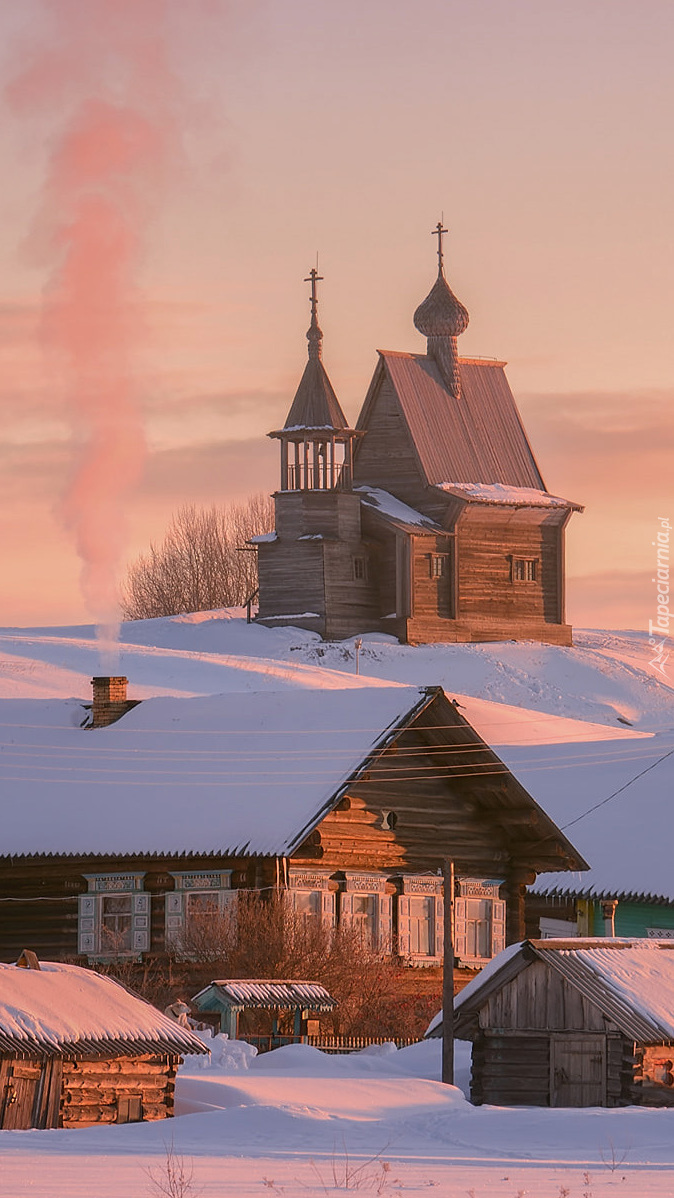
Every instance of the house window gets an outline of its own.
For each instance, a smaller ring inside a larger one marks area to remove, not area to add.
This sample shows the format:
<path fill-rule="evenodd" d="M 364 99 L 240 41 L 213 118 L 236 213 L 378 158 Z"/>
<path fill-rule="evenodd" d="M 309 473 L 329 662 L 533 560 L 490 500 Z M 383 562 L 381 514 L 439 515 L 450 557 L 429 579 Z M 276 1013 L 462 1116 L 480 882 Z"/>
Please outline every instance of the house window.
<path fill-rule="evenodd" d="M 498 897 L 500 883 L 496 881 L 463 878 L 458 881 L 459 894 L 454 901 L 455 954 L 459 961 L 468 965 L 481 965 L 503 950 L 505 943 L 505 902 Z"/>
<path fill-rule="evenodd" d="M 446 554 L 430 554 L 430 576 L 435 579 L 442 578 L 448 575 L 449 569 L 449 556 Z"/>
<path fill-rule="evenodd" d="M 513 557 L 511 564 L 511 578 L 513 582 L 533 582 L 537 580 L 538 574 L 538 559 Z"/>
<path fill-rule="evenodd" d="M 142 891 L 143 874 L 131 875 L 87 875 L 89 890 L 78 898 L 78 950 L 80 954 L 95 958 L 112 958 L 138 955 L 150 949 L 150 895 Z"/>
<path fill-rule="evenodd" d="M 356 581 L 366 581 L 366 559 L 362 556 L 356 556 L 352 558 L 353 572 L 353 579 Z"/>
<path fill-rule="evenodd" d="M 397 945 L 399 955 L 415 965 L 433 964 L 442 950 L 443 930 L 442 879 L 429 875 L 404 875 L 400 881 L 400 892 L 397 899 Z"/>
<path fill-rule="evenodd" d="M 492 908 L 493 904 L 491 899 L 467 899 L 466 904 L 466 949 L 468 957 L 481 958 L 491 958 L 492 932 Z"/>
<path fill-rule="evenodd" d="M 215 872 L 196 871 L 188 873 L 173 873 L 175 890 L 167 894 L 165 900 L 165 932 L 167 944 L 176 944 L 191 936 L 201 938 L 207 933 L 214 920 L 221 920 L 225 913 L 232 910 L 236 901 L 237 892 L 231 889 L 231 871 Z"/>
<path fill-rule="evenodd" d="M 409 897 L 410 954 L 417 956 L 433 956 L 435 951 L 434 936 L 435 910 L 435 899 L 430 896 Z"/>
<path fill-rule="evenodd" d="M 352 926 L 358 931 L 360 938 L 364 945 L 371 949 L 375 947 L 377 926 L 376 919 L 376 896 L 368 894 L 354 894 L 352 901 Z"/>
<path fill-rule="evenodd" d="M 390 952 L 392 948 L 392 900 L 387 891 L 388 880 L 384 875 L 368 874 L 345 871 L 345 889 L 340 895 L 340 922 L 355 929 L 366 946 L 378 951 Z"/>
<path fill-rule="evenodd" d="M 330 928 L 335 926 L 335 893 L 330 888 L 329 875 L 308 871 L 294 871 L 289 872 L 287 898 L 292 910 L 307 918 L 318 916 Z"/>
<path fill-rule="evenodd" d="M 321 892 L 317 891 L 303 891 L 299 890 L 294 892 L 294 908 L 297 914 L 307 918 L 321 915 Z"/>
<path fill-rule="evenodd" d="M 128 894 L 103 895 L 100 900 L 100 946 L 102 952 L 117 955 L 132 951 L 133 894 Z"/>

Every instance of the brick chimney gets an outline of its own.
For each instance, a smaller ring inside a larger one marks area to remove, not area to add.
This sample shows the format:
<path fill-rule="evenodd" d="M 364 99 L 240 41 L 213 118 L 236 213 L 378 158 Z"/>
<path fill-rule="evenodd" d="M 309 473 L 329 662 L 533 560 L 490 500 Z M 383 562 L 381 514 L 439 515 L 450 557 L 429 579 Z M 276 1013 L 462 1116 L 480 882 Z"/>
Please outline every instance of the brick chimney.
<path fill-rule="evenodd" d="M 138 700 L 127 700 L 127 693 L 128 679 L 124 676 L 97 676 L 92 679 L 93 694 L 92 719 L 91 728 L 103 728 L 118 720 L 139 702 Z"/>

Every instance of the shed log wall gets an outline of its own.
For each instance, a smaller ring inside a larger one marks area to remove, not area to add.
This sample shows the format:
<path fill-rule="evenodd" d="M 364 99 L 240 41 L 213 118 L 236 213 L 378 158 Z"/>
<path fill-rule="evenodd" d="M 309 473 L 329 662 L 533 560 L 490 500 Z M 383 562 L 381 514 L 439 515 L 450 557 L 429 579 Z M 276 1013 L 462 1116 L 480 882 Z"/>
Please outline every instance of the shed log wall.
<path fill-rule="evenodd" d="M 149 1122 L 173 1116 L 175 1079 L 179 1057 L 147 1056 L 106 1060 L 95 1058 L 63 1061 L 60 1125 L 66 1128 L 90 1126 L 94 1124 L 126 1122 L 123 1099 L 140 1098 L 142 1119 Z"/>

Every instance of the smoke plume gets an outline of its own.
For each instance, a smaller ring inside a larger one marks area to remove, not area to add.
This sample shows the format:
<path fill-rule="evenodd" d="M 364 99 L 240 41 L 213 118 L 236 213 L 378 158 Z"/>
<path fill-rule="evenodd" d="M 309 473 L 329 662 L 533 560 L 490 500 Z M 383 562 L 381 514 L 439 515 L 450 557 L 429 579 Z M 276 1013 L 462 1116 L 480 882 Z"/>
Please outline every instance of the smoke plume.
<path fill-rule="evenodd" d="M 142 471 L 145 446 L 140 400 L 139 356 L 143 346 L 142 298 L 137 285 L 150 227 L 160 207 L 168 162 L 176 150 L 173 83 L 164 49 L 169 0 L 43 0 L 41 42 L 25 50 L 22 69 L 8 89 L 10 102 L 25 117 L 39 119 L 48 130 L 49 157 L 32 238 L 46 269 L 42 325 L 50 363 L 72 431 L 73 469 L 59 512 L 72 534 L 80 557 L 82 591 L 103 642 L 112 643 L 118 623 L 118 573 L 125 546 L 127 500 Z"/>

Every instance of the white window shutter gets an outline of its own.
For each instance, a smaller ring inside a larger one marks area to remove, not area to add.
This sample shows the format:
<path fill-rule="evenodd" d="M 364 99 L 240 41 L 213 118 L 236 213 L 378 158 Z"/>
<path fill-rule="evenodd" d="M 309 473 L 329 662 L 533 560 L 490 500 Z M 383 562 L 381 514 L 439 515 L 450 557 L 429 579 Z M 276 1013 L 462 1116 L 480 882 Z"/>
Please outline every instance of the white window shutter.
<path fill-rule="evenodd" d="M 78 896 L 78 953 L 82 955 L 90 955 L 96 953 L 97 949 L 99 932 L 98 921 L 98 911 L 97 896 L 92 893 L 86 893 Z"/>
<path fill-rule="evenodd" d="M 142 892 L 133 894 L 132 937 L 132 944 L 134 952 L 148 952 L 150 945 L 150 895 Z"/>
<path fill-rule="evenodd" d="M 378 908 L 378 938 L 379 950 L 390 953 L 392 950 L 392 896 L 385 894 L 380 894 Z"/>
<path fill-rule="evenodd" d="M 328 890 L 323 890 L 321 894 L 321 909 L 322 921 L 328 927 L 332 929 L 335 925 L 336 908 L 335 899 L 335 894 Z"/>
<path fill-rule="evenodd" d="M 436 895 L 434 900 L 435 904 L 434 944 L 433 949 L 433 955 L 438 958 L 443 957 L 444 951 L 444 901 L 442 896 Z"/>
<path fill-rule="evenodd" d="M 166 944 L 170 945 L 180 940 L 183 934 L 185 917 L 184 906 L 184 895 L 180 890 L 165 894 L 165 934 Z"/>
<path fill-rule="evenodd" d="M 454 903 L 454 918 L 453 922 L 454 932 L 454 955 L 458 958 L 465 958 L 467 954 L 467 935 L 466 912 L 466 898 L 455 898 Z"/>
<path fill-rule="evenodd" d="M 492 956 L 495 956 L 505 948 L 505 931 L 506 905 L 503 900 L 497 899 L 493 901 L 492 920 Z"/>
<path fill-rule="evenodd" d="M 236 910 L 238 902 L 238 890 L 221 890 L 219 893 L 219 902 L 221 914 L 232 912 L 232 915 Z"/>
<path fill-rule="evenodd" d="M 351 925 L 353 914 L 353 896 L 343 891 L 340 895 L 340 921 L 347 925 Z"/>
<path fill-rule="evenodd" d="M 410 952 L 410 902 L 408 897 L 401 895 L 398 898 L 398 953 L 403 957 L 409 956 Z"/>

